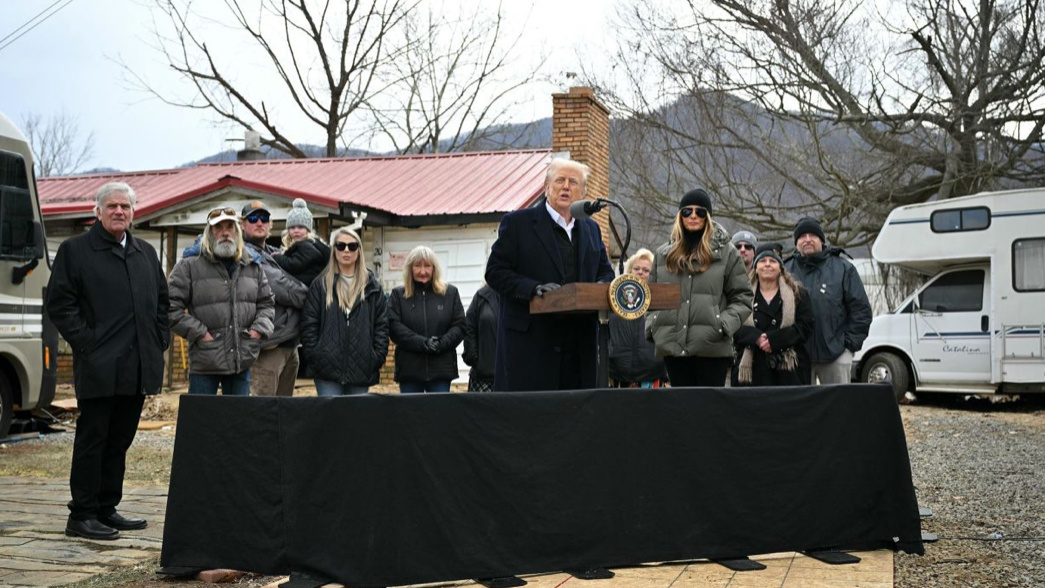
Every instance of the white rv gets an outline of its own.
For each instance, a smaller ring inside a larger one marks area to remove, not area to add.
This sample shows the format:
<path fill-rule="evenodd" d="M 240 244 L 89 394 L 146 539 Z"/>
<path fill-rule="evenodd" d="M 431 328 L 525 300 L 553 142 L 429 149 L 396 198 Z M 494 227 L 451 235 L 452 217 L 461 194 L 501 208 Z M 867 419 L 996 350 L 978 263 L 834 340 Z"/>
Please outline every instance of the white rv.
<path fill-rule="evenodd" d="M 0 439 L 6 438 L 14 414 L 48 406 L 54 397 L 57 369 L 57 331 L 43 313 L 43 299 L 50 272 L 42 221 L 33 173 L 32 153 L 25 138 L 4 115 L 0 112 Z"/>
<path fill-rule="evenodd" d="M 871 250 L 877 262 L 899 265 L 931 277 L 891 312 L 874 318 L 869 336 L 854 361 L 854 379 L 865 382 L 890 381 L 898 399 L 907 391 L 979 394 L 1045 392 L 1045 188 L 1000 192 L 994 192 L 897 208 L 891 212 Z"/>

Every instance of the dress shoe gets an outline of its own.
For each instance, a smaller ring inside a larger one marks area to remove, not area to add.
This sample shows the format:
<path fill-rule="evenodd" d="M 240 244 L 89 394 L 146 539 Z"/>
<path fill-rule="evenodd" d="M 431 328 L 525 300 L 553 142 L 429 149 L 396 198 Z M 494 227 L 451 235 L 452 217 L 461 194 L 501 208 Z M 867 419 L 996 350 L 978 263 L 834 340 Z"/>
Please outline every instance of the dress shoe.
<path fill-rule="evenodd" d="M 125 517 L 119 513 L 114 511 L 111 515 L 98 516 L 98 520 L 103 524 L 118 530 L 136 530 L 145 528 L 147 525 L 147 520 L 140 518 Z"/>
<path fill-rule="evenodd" d="M 118 530 L 104 524 L 96 519 L 78 520 L 68 519 L 65 535 L 73 537 L 81 537 L 89 539 L 104 540 L 112 540 L 120 538 Z"/>

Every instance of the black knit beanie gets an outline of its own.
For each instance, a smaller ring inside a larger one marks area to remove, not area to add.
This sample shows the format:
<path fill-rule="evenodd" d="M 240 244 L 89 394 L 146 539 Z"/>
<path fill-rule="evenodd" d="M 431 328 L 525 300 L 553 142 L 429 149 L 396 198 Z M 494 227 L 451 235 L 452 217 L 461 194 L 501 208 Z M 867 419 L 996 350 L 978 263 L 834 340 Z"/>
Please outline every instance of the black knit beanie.
<path fill-rule="evenodd" d="M 679 204 L 679 209 L 685 208 L 689 206 L 700 206 L 707 209 L 708 213 L 712 214 L 712 202 L 710 197 L 707 192 L 699 188 L 697 188 L 686 193 L 681 200 Z"/>
<path fill-rule="evenodd" d="M 820 239 L 822 244 L 826 243 L 826 239 L 820 223 L 819 221 L 811 217 L 804 217 L 797 222 L 794 231 L 794 242 L 797 244 L 799 237 L 805 234 L 810 233 L 817 235 Z"/>
<path fill-rule="evenodd" d="M 766 243 L 758 247 L 754 258 L 753 265 L 756 266 L 761 259 L 767 257 L 773 257 L 783 268 L 783 261 L 776 249 L 775 244 L 771 243 Z"/>

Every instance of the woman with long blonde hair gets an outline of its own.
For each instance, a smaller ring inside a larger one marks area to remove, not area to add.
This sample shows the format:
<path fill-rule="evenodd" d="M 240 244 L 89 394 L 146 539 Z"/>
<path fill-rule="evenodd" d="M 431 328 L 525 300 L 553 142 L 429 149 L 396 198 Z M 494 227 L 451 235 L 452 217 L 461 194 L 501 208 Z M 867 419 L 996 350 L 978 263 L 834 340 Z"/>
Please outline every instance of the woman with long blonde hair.
<path fill-rule="evenodd" d="M 380 369 L 386 358 L 389 344 L 387 310 L 384 294 L 378 280 L 365 266 L 365 255 L 359 235 L 346 226 L 333 232 L 331 239 L 333 245 L 326 268 L 311 284 L 302 314 L 301 333 L 303 352 L 314 375 L 318 396 L 362 394 L 379 381 Z"/>
<path fill-rule="evenodd" d="M 681 304 L 678 309 L 662 310 L 647 316 L 646 328 L 655 344 L 657 356 L 664 356 L 671 386 L 724 386 L 733 360 L 733 336 L 751 313 L 753 294 L 742 259 L 732 244 L 728 232 L 712 218 L 712 201 L 707 192 L 699 188 L 685 194 L 681 200 L 669 241 L 657 249 L 657 260 L 651 282 L 678 283 L 681 291 Z"/>
<path fill-rule="evenodd" d="M 456 347 L 464 340 L 466 325 L 465 313 L 457 288 L 443 280 L 440 261 L 431 248 L 421 245 L 411 250 L 404 263 L 403 285 L 393 289 L 389 301 L 389 322 L 391 339 L 396 343 L 395 358 L 395 381 L 400 383 L 400 393 L 448 392 L 453 379 L 458 377 Z"/>

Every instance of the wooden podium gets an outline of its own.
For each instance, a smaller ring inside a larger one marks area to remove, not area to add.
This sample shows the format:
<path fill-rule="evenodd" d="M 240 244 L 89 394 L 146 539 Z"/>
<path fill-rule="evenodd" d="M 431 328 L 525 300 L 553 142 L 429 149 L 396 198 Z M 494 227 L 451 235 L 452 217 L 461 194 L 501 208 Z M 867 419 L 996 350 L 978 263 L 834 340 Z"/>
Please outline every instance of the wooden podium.
<path fill-rule="evenodd" d="M 569 283 L 540 297 L 533 298 L 530 303 L 530 314 L 598 312 L 599 318 L 599 346 L 597 376 L 596 383 L 599 388 L 608 387 L 608 348 L 609 336 L 608 323 L 611 310 L 608 283 Z M 649 283 L 651 298 L 648 311 L 678 308 L 680 304 L 680 288 L 678 284 L 669 284 Z"/>

